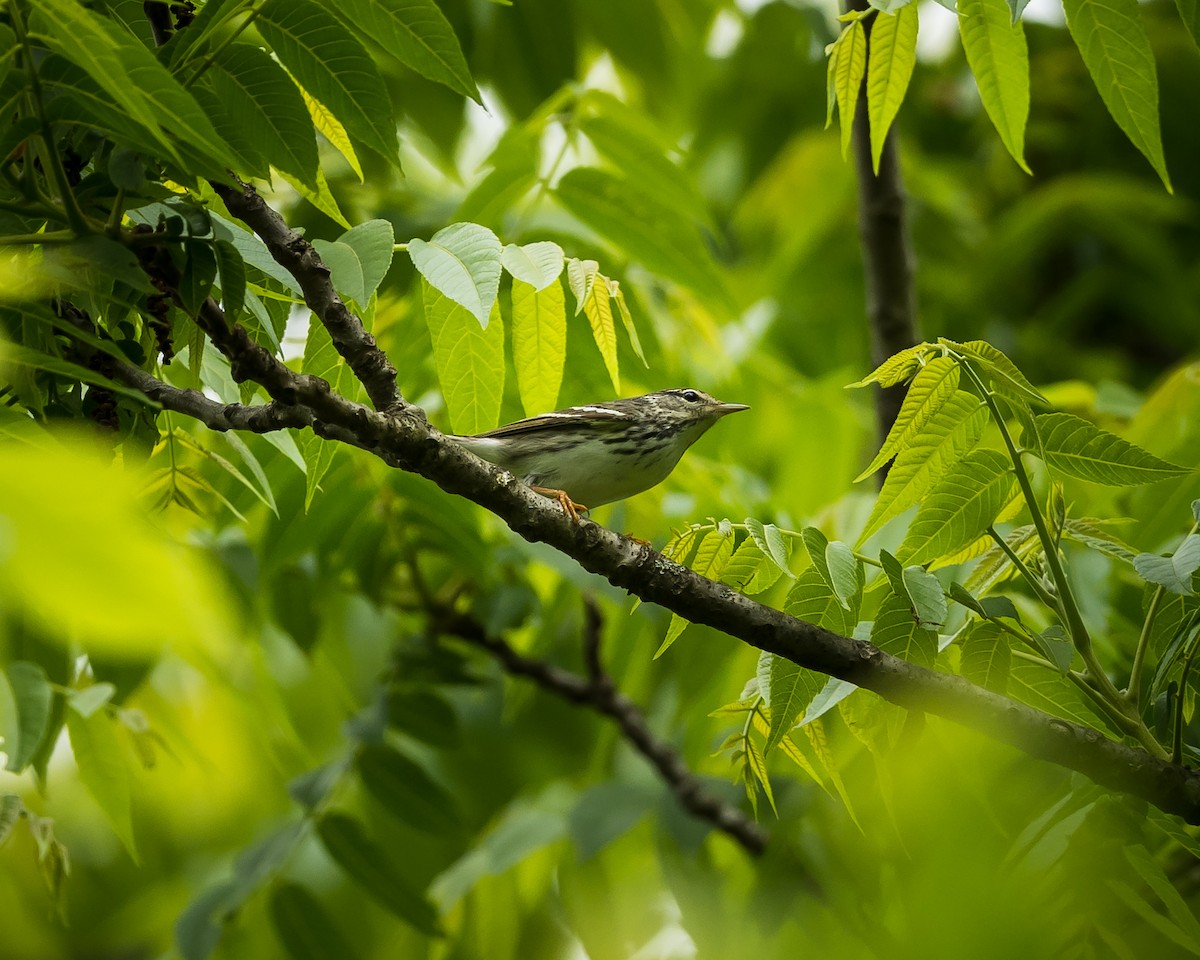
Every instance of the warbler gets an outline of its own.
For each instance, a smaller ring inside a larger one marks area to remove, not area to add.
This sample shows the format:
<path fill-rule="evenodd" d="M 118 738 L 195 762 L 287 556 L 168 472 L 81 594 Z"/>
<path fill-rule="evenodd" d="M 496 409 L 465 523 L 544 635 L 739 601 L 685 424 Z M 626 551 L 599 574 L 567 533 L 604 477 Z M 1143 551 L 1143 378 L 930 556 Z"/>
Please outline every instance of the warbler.
<path fill-rule="evenodd" d="M 511 471 L 537 492 L 558 501 L 566 514 L 578 521 L 579 511 L 627 498 L 657 485 L 671 473 L 685 451 L 717 421 L 728 414 L 749 409 L 748 405 L 722 402 L 697 389 L 677 388 L 613 401 L 578 406 L 521 420 L 478 435 L 449 437 L 479 457 Z"/>

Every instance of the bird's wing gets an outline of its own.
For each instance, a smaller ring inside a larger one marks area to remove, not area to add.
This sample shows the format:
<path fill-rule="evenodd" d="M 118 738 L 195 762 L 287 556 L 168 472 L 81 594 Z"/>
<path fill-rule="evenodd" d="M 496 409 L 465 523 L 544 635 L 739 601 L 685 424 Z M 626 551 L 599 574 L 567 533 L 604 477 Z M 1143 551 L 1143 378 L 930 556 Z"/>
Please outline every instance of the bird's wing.
<path fill-rule="evenodd" d="M 598 431 L 612 430 L 634 419 L 632 415 L 609 407 L 596 405 L 575 407 L 514 422 L 476 436 L 480 438 L 492 438 L 515 437 L 547 430 L 561 428 L 567 420 L 579 426 L 585 425 Z"/>

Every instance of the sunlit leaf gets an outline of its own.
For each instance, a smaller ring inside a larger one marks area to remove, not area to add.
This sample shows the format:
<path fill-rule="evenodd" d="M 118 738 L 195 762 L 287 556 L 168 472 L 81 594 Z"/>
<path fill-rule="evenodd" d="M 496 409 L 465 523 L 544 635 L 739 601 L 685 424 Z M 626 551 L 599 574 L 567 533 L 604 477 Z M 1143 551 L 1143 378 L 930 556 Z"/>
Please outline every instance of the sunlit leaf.
<path fill-rule="evenodd" d="M 564 252 L 558 244 L 548 241 L 541 241 L 520 246 L 513 244 L 505 245 L 501 252 L 501 264 L 516 279 L 530 285 L 538 292 L 548 289 L 560 276 L 564 267 Z"/>
<path fill-rule="evenodd" d="M 855 478 L 855 483 L 871 475 L 899 452 L 905 449 L 939 410 L 957 392 L 960 376 L 958 363 L 951 357 L 937 357 L 920 369 L 910 383 L 903 403 L 879 451 L 867 468 Z"/>
<path fill-rule="evenodd" d="M 955 552 L 973 540 L 991 524 L 1008 499 L 1015 481 L 1011 463 L 1005 455 L 995 450 L 982 449 L 969 452 L 952 467 L 925 498 L 902 544 L 897 550 L 897 559 L 906 564 L 925 564 L 944 554 Z"/>
<path fill-rule="evenodd" d="M 418 238 L 408 242 L 408 253 L 417 269 L 428 284 L 450 300 L 462 306 L 486 329 L 496 300 L 501 272 L 501 243 L 493 232 L 486 227 L 470 223 L 457 223 L 439 230 L 428 243 Z"/>
<path fill-rule="evenodd" d="M 490 430 L 498 425 L 504 378 L 504 330 L 498 307 L 493 301 L 491 322 L 483 329 L 471 313 L 434 289 L 427 281 L 422 281 L 422 289 L 425 317 L 433 340 L 435 365 L 445 398 L 451 426 L 456 433 L 470 435 Z"/>
<path fill-rule="evenodd" d="M 528 417 L 556 409 L 566 357 L 566 316 L 564 292 L 561 284 L 555 280 L 539 291 L 529 283 L 514 277 L 512 288 L 512 335 L 513 357 L 522 404 Z"/>
<path fill-rule="evenodd" d="M 828 96 L 827 127 L 831 121 L 833 104 L 837 105 L 841 134 L 842 156 L 846 157 L 849 149 L 859 94 L 866 71 L 867 40 L 861 21 L 856 19 L 846 25 L 828 50 Z"/>

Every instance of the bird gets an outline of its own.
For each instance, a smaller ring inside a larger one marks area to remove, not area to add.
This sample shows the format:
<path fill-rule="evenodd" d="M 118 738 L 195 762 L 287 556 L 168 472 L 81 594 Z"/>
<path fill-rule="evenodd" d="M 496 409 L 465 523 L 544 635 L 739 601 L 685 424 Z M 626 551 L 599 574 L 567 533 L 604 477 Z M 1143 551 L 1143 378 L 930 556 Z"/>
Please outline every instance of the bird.
<path fill-rule="evenodd" d="M 579 522 L 579 512 L 630 497 L 658 484 L 670 474 L 686 450 L 723 416 L 749 409 L 748 405 L 722 402 L 694 388 L 672 388 L 634 397 L 572 407 L 510 423 L 478 435 L 448 437 L 480 458 L 512 472 L 535 491 L 557 501 L 568 516 Z"/>

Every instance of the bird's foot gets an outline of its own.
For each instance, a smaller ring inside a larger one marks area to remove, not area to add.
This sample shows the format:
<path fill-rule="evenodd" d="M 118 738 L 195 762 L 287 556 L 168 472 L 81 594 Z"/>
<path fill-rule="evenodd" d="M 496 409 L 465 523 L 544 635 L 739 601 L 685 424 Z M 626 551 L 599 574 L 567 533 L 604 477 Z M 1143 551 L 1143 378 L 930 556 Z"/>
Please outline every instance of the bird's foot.
<path fill-rule="evenodd" d="M 580 522 L 579 512 L 589 512 L 587 507 L 573 501 L 565 490 L 536 486 L 532 486 L 534 491 L 558 502 L 564 513 L 576 522 Z"/>

